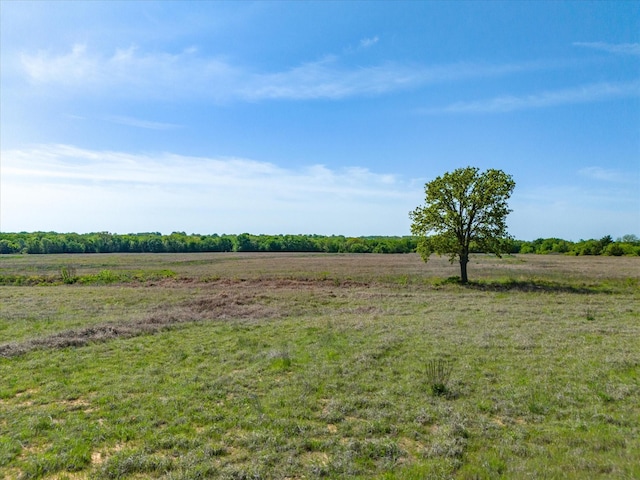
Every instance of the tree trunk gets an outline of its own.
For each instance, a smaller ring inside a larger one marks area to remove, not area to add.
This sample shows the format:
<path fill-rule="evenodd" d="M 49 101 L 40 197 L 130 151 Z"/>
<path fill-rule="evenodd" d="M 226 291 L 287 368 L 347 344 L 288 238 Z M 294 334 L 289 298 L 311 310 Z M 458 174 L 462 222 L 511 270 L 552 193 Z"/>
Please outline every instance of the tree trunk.
<path fill-rule="evenodd" d="M 469 259 L 468 253 L 460 255 L 461 282 L 463 284 L 464 284 L 468 283 L 467 268 L 467 266 Z"/>

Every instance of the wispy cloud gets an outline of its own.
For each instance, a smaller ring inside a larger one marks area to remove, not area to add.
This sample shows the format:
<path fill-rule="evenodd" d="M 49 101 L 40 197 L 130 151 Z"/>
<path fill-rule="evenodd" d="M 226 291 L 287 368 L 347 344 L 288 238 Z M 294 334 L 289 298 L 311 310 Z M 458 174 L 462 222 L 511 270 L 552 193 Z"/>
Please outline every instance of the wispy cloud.
<path fill-rule="evenodd" d="M 123 125 L 146 129 L 157 130 L 170 130 L 182 127 L 180 125 L 171 123 L 159 122 L 152 121 L 141 119 L 125 116 L 109 116 L 104 118 L 107 121 Z"/>
<path fill-rule="evenodd" d="M 461 63 L 438 66 L 407 65 L 391 62 L 370 66 L 356 68 L 342 65 L 337 56 L 328 56 L 319 61 L 307 63 L 283 72 L 267 74 L 254 74 L 248 81 L 245 87 L 236 91 L 242 98 L 251 100 L 268 99 L 337 99 L 365 95 L 378 95 L 405 89 L 416 88 L 426 85 L 466 79 L 507 75 L 524 71 L 543 68 L 541 64 L 532 63 L 496 65 Z"/>
<path fill-rule="evenodd" d="M 569 104 L 587 103 L 608 100 L 618 98 L 635 97 L 640 96 L 640 80 L 630 82 L 602 83 L 590 84 L 572 88 L 519 96 L 507 95 L 481 100 L 466 102 L 457 102 L 446 106 L 427 109 L 422 110 L 422 113 L 436 114 L 440 113 L 463 114 L 490 113 L 502 113 L 528 109 L 546 108 Z"/>
<path fill-rule="evenodd" d="M 33 149 L 2 151 L 2 201 L 0 205 L 3 231 L 52 229 L 60 231 L 66 224 L 70 230 L 97 228 L 116 231 L 175 230 L 210 232 L 238 232 L 249 230 L 270 233 L 303 232 L 356 234 L 389 233 L 404 234 L 408 232 L 408 212 L 420 199 L 422 189 L 394 175 L 375 173 L 365 168 L 355 167 L 334 170 L 322 165 L 313 165 L 297 169 L 286 169 L 270 163 L 240 158 L 192 157 L 167 153 L 155 154 L 134 154 L 122 152 L 88 150 L 69 145 L 41 145 Z M 87 227 L 87 221 L 96 226 Z"/>
<path fill-rule="evenodd" d="M 194 46 L 177 53 L 144 53 L 134 46 L 124 49 L 117 49 L 111 56 L 91 51 L 84 44 L 75 44 L 68 53 L 58 54 L 42 51 L 35 54 L 21 53 L 20 62 L 24 73 L 33 85 L 56 86 L 62 91 L 69 90 L 77 94 L 107 90 L 118 96 L 137 96 L 168 99 L 207 95 L 214 98 L 226 96 L 231 88 L 245 72 L 236 69 L 222 59 L 200 57 Z"/>
<path fill-rule="evenodd" d="M 121 233 L 142 231 L 220 233 L 313 233 L 359 235 L 384 234 L 409 234 L 408 212 L 424 201 L 422 182 L 357 167 L 333 169 L 323 165 L 311 165 L 296 169 L 283 168 L 271 163 L 242 158 L 193 157 L 168 153 L 144 154 L 83 149 L 70 145 L 42 145 L 28 149 L 1 151 L 0 231 L 98 231 L 107 230 Z M 563 186 L 517 189 L 511 203 L 510 231 L 519 238 L 530 239 L 527 235 L 547 236 L 599 238 L 606 234 L 620 235 L 638 230 L 638 179 L 624 183 L 621 179 L 633 176 L 617 170 L 589 167 Z M 583 184 L 579 178 L 584 176 L 618 184 L 612 189 L 607 186 Z M 622 224 L 628 230 L 618 231 Z"/>
<path fill-rule="evenodd" d="M 402 191 L 393 189 L 401 182 L 395 176 L 376 174 L 364 168 L 352 167 L 336 171 L 321 165 L 310 166 L 299 170 L 287 170 L 270 163 L 234 157 L 226 158 L 192 157 L 166 153 L 148 155 L 109 151 L 94 151 L 67 145 L 44 145 L 33 149 L 3 151 L 2 173 L 27 182 L 30 178 L 38 178 L 44 182 L 66 183 L 89 182 L 108 184 L 118 183 L 130 185 L 182 185 L 192 187 L 203 186 L 208 187 L 216 185 L 227 187 L 245 186 L 257 189 L 262 182 L 268 187 L 274 187 L 274 192 L 298 192 L 301 196 L 310 191 L 326 194 L 335 193 L 368 196 L 394 196 Z"/>
<path fill-rule="evenodd" d="M 573 46 L 588 48 L 607 52 L 620 55 L 631 55 L 640 56 L 640 43 L 633 43 L 613 44 L 602 42 L 574 42 Z"/>
<path fill-rule="evenodd" d="M 581 168 L 578 172 L 581 176 L 600 181 L 623 184 L 636 183 L 640 180 L 640 171 L 636 173 L 635 177 L 618 170 L 604 168 L 596 166 Z"/>
<path fill-rule="evenodd" d="M 134 47 L 117 50 L 110 56 L 91 51 L 84 45 L 77 44 L 68 53 L 56 54 L 41 51 L 35 54 L 22 53 L 20 63 L 24 74 L 34 86 L 56 87 L 56 93 L 67 90 L 75 95 L 85 92 L 89 94 L 106 90 L 113 95 L 163 99 L 202 98 L 224 101 L 236 99 L 253 101 L 267 99 L 336 99 L 361 95 L 374 95 L 431 84 L 465 79 L 507 75 L 527 71 L 549 68 L 549 64 L 537 62 L 506 64 L 457 63 L 446 65 L 430 66 L 389 62 L 365 66 L 348 66 L 340 56 L 331 55 L 278 72 L 260 72 L 234 65 L 225 59 L 200 56 L 198 50 L 192 47 L 178 53 L 145 53 Z M 377 43 L 377 37 L 361 40 L 362 47 Z"/>
<path fill-rule="evenodd" d="M 374 45 L 379 41 L 379 37 L 377 36 L 373 36 L 375 37 L 361 39 L 359 44 L 361 48 L 368 48 Z"/>

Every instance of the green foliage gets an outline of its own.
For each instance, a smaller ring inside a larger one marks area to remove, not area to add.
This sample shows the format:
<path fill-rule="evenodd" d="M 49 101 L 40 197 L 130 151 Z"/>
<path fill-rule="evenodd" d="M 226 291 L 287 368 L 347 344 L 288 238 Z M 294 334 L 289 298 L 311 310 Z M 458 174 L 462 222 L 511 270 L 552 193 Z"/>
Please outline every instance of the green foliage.
<path fill-rule="evenodd" d="M 61 276 L 64 284 L 71 284 L 75 283 L 78 279 L 76 268 L 70 265 L 61 267 Z"/>
<path fill-rule="evenodd" d="M 188 235 L 183 232 L 174 232 L 169 235 L 162 235 L 156 232 L 120 235 L 103 232 L 85 234 L 45 232 L 0 233 L 0 254 L 28 253 L 33 254 L 77 253 L 166 253 L 215 252 L 314 252 L 337 253 L 408 253 L 416 251 L 417 240 L 410 236 L 399 237 L 381 236 L 351 238 L 339 236 L 303 235 L 254 235 L 247 233 L 236 235 L 204 235 L 196 234 Z"/>
<path fill-rule="evenodd" d="M 109 270 L 103 270 L 98 273 L 93 275 L 89 275 L 85 276 L 80 279 L 80 283 L 101 284 L 109 284 L 126 281 L 128 277 L 125 273 L 117 272 Z"/>
<path fill-rule="evenodd" d="M 640 255 L 640 242 L 634 234 L 629 234 L 619 238 L 615 241 L 608 235 L 598 239 L 581 240 L 578 242 L 572 242 L 557 238 L 539 238 L 530 242 L 520 241 L 513 242 L 513 248 L 511 253 L 521 253 L 548 254 L 559 253 L 578 256 L 587 255 L 633 256 Z"/>
<path fill-rule="evenodd" d="M 506 217 L 510 211 L 507 201 L 516 185 L 512 178 L 500 170 L 490 169 L 482 173 L 476 167 L 465 167 L 445 174 L 426 184 L 425 189 L 426 196 L 425 205 L 417 208 L 409 214 L 412 221 L 411 231 L 414 235 L 419 236 L 418 251 L 426 262 L 431 254 L 449 255 L 451 263 L 458 258 L 461 266 L 461 282 L 468 282 L 466 269 L 472 242 L 479 250 L 499 255 L 510 251 L 509 238 L 506 229 Z"/>
<path fill-rule="evenodd" d="M 142 473 L 151 474 L 149 473 L 159 474 L 166 473 L 172 470 L 173 462 L 167 458 L 139 452 L 119 452 L 102 465 L 98 475 L 99 478 L 108 479 L 116 479 L 125 478 L 134 474 Z"/>
<path fill-rule="evenodd" d="M 416 236 L 377 236 L 357 237 L 309 235 L 254 235 L 246 233 L 238 235 L 205 235 L 176 232 L 166 236 L 156 232 L 118 235 L 105 232 L 83 234 L 47 232 L 0 233 L 0 255 L 21 254 L 125 253 L 177 253 L 250 251 L 255 252 L 313 252 L 336 253 L 411 253 L 417 251 L 419 243 L 423 243 L 426 239 Z M 502 245 L 504 253 L 535 253 L 539 254 L 560 253 L 571 255 L 640 255 L 640 241 L 636 235 L 628 234 L 613 241 L 609 235 L 600 239 L 582 240 L 575 242 L 554 238 L 525 241 L 505 238 Z M 484 245 L 472 240 L 469 247 L 470 253 L 482 253 L 489 252 Z"/>
<path fill-rule="evenodd" d="M 76 282 L 84 284 L 95 284 L 99 285 L 119 283 L 141 282 L 159 280 L 166 278 L 174 278 L 177 274 L 171 270 L 165 269 L 158 271 L 117 271 L 105 269 L 96 274 L 92 274 L 76 277 Z"/>
<path fill-rule="evenodd" d="M 448 391 L 447 385 L 449 381 L 453 368 L 453 362 L 447 359 L 439 358 L 428 361 L 426 365 L 426 378 L 433 395 L 438 396 L 445 395 Z"/>

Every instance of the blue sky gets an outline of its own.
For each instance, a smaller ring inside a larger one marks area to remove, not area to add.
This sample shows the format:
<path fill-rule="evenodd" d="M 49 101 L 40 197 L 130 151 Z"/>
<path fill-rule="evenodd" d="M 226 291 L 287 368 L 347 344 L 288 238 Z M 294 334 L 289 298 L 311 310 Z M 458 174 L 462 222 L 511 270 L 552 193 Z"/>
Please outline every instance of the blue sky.
<path fill-rule="evenodd" d="M 0 230 L 77 232 L 302 233 L 357 235 L 409 235 L 408 212 L 424 202 L 424 182 L 464 165 L 501 169 L 513 176 L 517 185 L 510 202 L 509 232 L 517 238 L 559 237 L 572 240 L 640 233 L 640 2 L 151 2 L 74 2 L 3 1 L 0 5 L 0 148 Z"/>

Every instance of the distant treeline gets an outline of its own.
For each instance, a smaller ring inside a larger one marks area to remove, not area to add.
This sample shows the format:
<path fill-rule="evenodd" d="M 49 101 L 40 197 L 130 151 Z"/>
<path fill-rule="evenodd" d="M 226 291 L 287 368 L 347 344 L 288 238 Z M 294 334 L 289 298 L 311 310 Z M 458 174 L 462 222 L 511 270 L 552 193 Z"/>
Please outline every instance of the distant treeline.
<path fill-rule="evenodd" d="M 329 236 L 313 235 L 254 235 L 246 233 L 235 235 L 219 234 L 205 235 L 177 232 L 167 235 L 156 233 L 116 234 L 101 232 L 84 234 L 70 233 L 40 232 L 0 233 L 0 254 L 15 253 L 42 254 L 67 253 L 125 253 L 129 252 L 174 253 L 201 252 L 315 252 L 338 253 L 409 253 L 416 250 L 417 240 L 411 236 L 401 237 L 386 237 L 382 236 L 362 237 Z"/>
<path fill-rule="evenodd" d="M 416 251 L 417 238 L 410 236 L 381 236 L 359 237 L 310 235 L 256 235 L 245 233 L 237 235 L 205 235 L 176 232 L 166 236 L 159 233 L 116 234 L 101 232 L 83 234 L 47 232 L 23 232 L 19 233 L 0 233 L 0 254 L 117 253 L 137 253 L 238 252 L 314 252 L 337 253 L 410 253 Z M 509 253 L 520 253 L 586 255 L 640 255 L 640 239 L 634 235 L 626 235 L 614 241 L 609 235 L 597 240 L 584 240 L 573 242 L 556 238 L 540 239 L 529 241 L 511 240 Z M 483 253 L 475 249 L 474 253 Z"/>
<path fill-rule="evenodd" d="M 573 242 L 557 238 L 537 239 L 533 241 L 514 241 L 514 253 L 558 254 L 579 255 L 608 255 L 612 256 L 635 255 L 640 255 L 640 240 L 636 235 L 630 234 L 614 240 L 608 235 L 598 240 L 592 239 Z"/>

